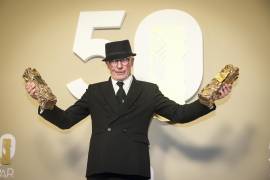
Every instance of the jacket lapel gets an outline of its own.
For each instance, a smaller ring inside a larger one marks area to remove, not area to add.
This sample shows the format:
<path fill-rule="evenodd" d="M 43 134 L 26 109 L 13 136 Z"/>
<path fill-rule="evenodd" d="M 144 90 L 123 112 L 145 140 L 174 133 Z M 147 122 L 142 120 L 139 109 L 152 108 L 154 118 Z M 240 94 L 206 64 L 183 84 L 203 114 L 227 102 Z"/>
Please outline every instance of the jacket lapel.
<path fill-rule="evenodd" d="M 102 93 L 106 104 L 108 104 L 115 114 L 118 114 L 119 109 L 118 106 L 119 106 L 116 98 L 114 90 L 112 85 L 111 78 L 109 78 L 109 80 L 105 83 L 103 88 L 101 88 Z"/>
<path fill-rule="evenodd" d="M 136 80 L 134 76 L 133 75 L 133 80 L 128 93 L 127 95 L 126 106 L 125 105 L 126 109 L 124 110 L 129 110 L 139 97 L 142 91 L 142 87 L 140 83 Z"/>

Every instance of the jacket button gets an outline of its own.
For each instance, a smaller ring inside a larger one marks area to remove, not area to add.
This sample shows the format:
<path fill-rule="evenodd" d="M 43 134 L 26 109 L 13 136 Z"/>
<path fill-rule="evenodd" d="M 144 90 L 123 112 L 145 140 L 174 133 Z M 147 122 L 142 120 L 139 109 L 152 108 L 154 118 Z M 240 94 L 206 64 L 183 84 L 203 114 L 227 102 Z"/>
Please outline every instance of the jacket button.
<path fill-rule="evenodd" d="M 112 130 L 109 126 L 107 129 L 108 133 L 109 132 Z"/>
<path fill-rule="evenodd" d="M 122 129 L 123 134 L 124 133 L 127 133 L 128 130 L 125 128 L 126 129 Z"/>

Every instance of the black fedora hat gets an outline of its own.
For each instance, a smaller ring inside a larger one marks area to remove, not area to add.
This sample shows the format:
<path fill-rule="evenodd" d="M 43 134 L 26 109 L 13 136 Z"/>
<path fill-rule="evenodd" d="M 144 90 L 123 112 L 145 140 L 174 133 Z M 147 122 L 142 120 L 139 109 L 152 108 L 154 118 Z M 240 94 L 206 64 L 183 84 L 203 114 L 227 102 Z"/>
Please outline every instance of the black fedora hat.
<path fill-rule="evenodd" d="M 129 40 L 121 40 L 123 41 L 118 41 L 110 42 L 105 44 L 105 49 L 106 57 L 102 60 L 105 61 L 112 61 L 110 60 L 125 58 L 131 56 L 136 56 L 136 54 L 131 51 L 131 48 Z"/>

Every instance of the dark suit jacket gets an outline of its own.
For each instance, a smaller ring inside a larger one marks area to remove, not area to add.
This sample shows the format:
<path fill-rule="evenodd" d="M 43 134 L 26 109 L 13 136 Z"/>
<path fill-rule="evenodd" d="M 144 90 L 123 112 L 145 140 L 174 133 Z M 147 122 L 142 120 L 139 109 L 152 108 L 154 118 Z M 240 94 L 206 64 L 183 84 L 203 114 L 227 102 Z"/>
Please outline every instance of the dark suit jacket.
<path fill-rule="evenodd" d="M 180 105 L 164 96 L 159 90 L 157 85 L 143 81 L 139 81 L 134 78 L 132 82 L 131 86 L 127 95 L 127 99 L 123 106 L 119 106 L 112 85 L 111 80 L 90 85 L 82 97 L 73 105 L 64 111 L 57 106 L 52 110 L 46 110 L 40 115 L 50 122 L 62 129 L 66 129 L 71 127 L 90 114 L 92 121 L 92 134 L 90 143 L 86 177 L 96 173 L 100 173 L 109 172 L 114 173 L 138 175 L 150 177 L 150 168 L 149 149 L 148 130 L 152 117 L 156 113 L 176 123 L 186 123 L 206 114 L 215 109 L 210 109 L 197 101 L 190 104 Z"/>

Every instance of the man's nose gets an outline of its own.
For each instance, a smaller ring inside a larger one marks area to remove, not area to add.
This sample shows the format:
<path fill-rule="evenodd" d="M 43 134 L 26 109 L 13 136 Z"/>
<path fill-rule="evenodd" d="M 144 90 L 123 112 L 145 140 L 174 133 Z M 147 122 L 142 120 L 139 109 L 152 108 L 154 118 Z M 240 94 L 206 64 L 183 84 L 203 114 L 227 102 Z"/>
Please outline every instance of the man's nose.
<path fill-rule="evenodd" d="M 122 68 L 122 64 L 121 61 L 117 61 L 117 68 Z"/>

